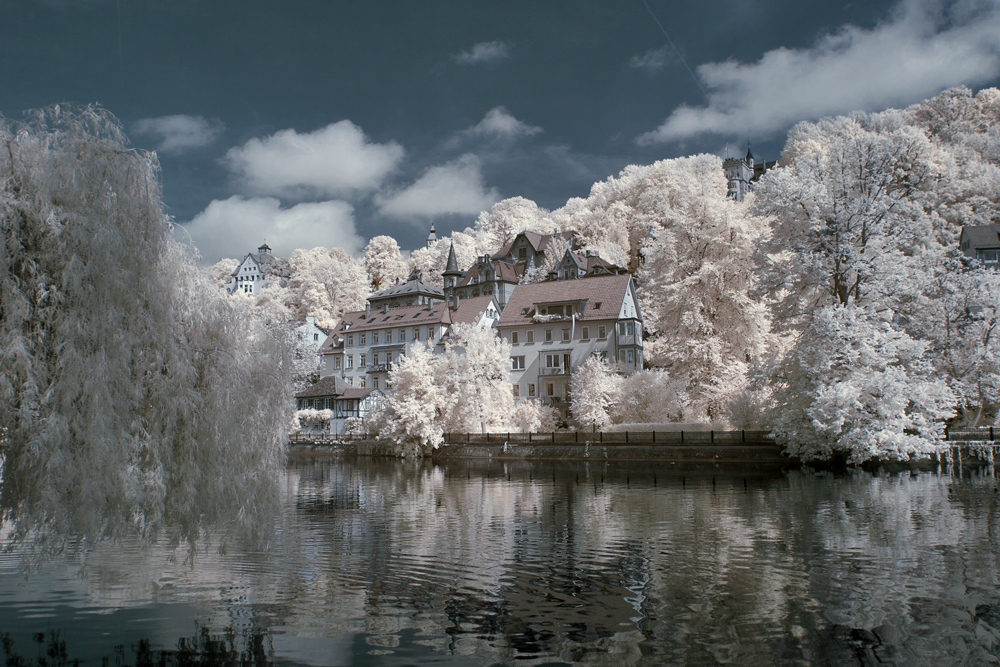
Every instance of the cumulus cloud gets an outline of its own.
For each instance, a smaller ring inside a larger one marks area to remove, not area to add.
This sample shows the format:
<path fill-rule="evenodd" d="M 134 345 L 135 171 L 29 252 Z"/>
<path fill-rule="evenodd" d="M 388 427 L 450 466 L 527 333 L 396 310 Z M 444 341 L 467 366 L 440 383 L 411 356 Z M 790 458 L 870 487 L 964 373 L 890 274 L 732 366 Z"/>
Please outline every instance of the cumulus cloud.
<path fill-rule="evenodd" d="M 646 70 L 650 72 L 654 72 L 662 70 L 671 61 L 671 51 L 667 45 L 658 49 L 648 51 L 640 56 L 633 56 L 630 60 L 629 65 L 633 68 Z"/>
<path fill-rule="evenodd" d="M 199 148 L 211 144 L 224 129 L 224 124 L 218 120 L 210 120 L 201 116 L 181 115 L 169 115 L 160 117 L 141 119 L 133 123 L 132 130 L 137 135 L 151 137 L 158 141 L 156 148 L 159 152 L 177 154 L 190 149 Z"/>
<path fill-rule="evenodd" d="M 381 214 L 397 218 L 418 217 L 426 218 L 447 214 L 458 214 L 475 215 L 484 210 L 488 210 L 500 197 L 496 189 L 485 189 L 479 159 L 473 155 L 467 154 L 453 162 L 430 168 L 413 184 L 398 192 L 376 198 Z"/>
<path fill-rule="evenodd" d="M 497 106 L 486 113 L 483 119 L 478 123 L 461 132 L 463 136 L 479 136 L 497 138 L 512 138 L 535 135 L 543 130 L 539 127 L 532 126 L 518 120 L 502 106 Z"/>
<path fill-rule="evenodd" d="M 676 109 L 659 128 L 637 138 L 640 143 L 678 140 L 701 134 L 751 134 L 760 137 L 781 131 L 798 121 L 856 110 L 874 110 L 910 104 L 935 94 L 950 86 L 986 83 L 1000 75 L 1000 3 L 993 0 L 902 0 L 889 18 L 870 31 L 849 25 L 832 34 L 820 38 L 812 48 L 795 50 L 782 48 L 767 52 L 758 62 L 749 64 L 732 61 L 704 64 L 697 71 L 708 94 L 709 105 L 700 107 L 683 106 Z"/>
<path fill-rule="evenodd" d="M 273 198 L 246 198 L 234 196 L 228 199 L 212 201 L 207 208 L 183 226 L 200 251 L 205 262 L 212 263 L 223 257 L 242 258 L 246 252 L 254 251 L 265 239 L 275 255 L 288 256 L 295 248 L 340 247 L 351 253 L 360 253 L 365 243 L 356 233 L 352 205 L 341 201 L 329 201 L 313 203 L 302 203 L 286 209 L 281 208 L 280 202 Z"/>
<path fill-rule="evenodd" d="M 454 60 L 460 64 L 471 65 L 497 62 L 509 57 L 509 45 L 503 42 L 496 41 L 478 43 L 469 49 L 454 56 Z"/>
<path fill-rule="evenodd" d="M 376 189 L 396 167 L 404 154 L 403 148 L 394 142 L 383 144 L 371 143 L 360 127 L 344 119 L 311 133 L 301 134 L 292 129 L 282 130 L 268 137 L 250 139 L 245 145 L 228 150 L 225 160 L 229 168 L 244 179 L 244 186 L 250 193 L 294 197 L 317 196 L 342 196 L 352 192 Z"/>

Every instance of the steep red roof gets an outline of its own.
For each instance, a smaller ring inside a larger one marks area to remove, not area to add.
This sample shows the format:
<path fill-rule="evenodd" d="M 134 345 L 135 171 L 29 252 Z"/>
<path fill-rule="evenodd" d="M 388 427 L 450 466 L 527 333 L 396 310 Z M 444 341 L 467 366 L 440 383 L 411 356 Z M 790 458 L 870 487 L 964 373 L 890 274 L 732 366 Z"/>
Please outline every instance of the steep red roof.
<path fill-rule="evenodd" d="M 478 321 L 480 317 L 492 303 L 495 310 L 499 312 L 498 304 L 494 304 L 495 298 L 491 295 L 483 296 L 466 299 L 460 299 L 459 305 L 459 309 L 451 312 L 451 319 L 452 323 L 474 323 Z"/>
<path fill-rule="evenodd" d="M 585 279 L 552 281 L 518 285 L 514 290 L 502 314 L 499 326 L 521 326 L 534 323 L 532 319 L 535 314 L 535 304 L 587 301 L 577 319 L 582 320 L 616 320 L 632 277 L 628 274 L 598 276 Z"/>
<path fill-rule="evenodd" d="M 428 324 L 450 323 L 451 319 L 447 303 L 438 303 L 430 307 L 425 305 L 417 306 L 394 307 L 385 312 L 381 309 L 372 309 L 367 318 L 364 311 L 359 311 L 344 313 L 341 320 L 334 328 L 334 334 L 341 337 L 348 332 L 364 331 L 396 327 L 416 326 Z"/>
<path fill-rule="evenodd" d="M 494 271 L 501 281 L 516 284 L 520 280 L 519 275 L 514 265 L 506 261 L 495 259 L 491 262 Z M 468 269 L 456 287 L 464 287 L 469 285 L 472 277 L 477 277 L 481 276 L 480 264 L 478 262 Z"/>

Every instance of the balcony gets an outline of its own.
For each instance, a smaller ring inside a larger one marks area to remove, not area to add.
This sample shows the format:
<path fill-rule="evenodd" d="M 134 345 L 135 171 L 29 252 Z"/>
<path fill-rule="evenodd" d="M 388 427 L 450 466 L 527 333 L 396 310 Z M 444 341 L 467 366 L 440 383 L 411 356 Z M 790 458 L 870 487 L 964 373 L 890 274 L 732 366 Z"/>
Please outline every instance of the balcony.
<path fill-rule="evenodd" d="M 374 364 L 367 367 L 367 373 L 384 373 L 389 371 L 391 364 Z"/>
<path fill-rule="evenodd" d="M 549 376 L 570 375 L 570 369 L 560 366 L 558 367 L 541 367 L 539 370 L 539 376 Z"/>

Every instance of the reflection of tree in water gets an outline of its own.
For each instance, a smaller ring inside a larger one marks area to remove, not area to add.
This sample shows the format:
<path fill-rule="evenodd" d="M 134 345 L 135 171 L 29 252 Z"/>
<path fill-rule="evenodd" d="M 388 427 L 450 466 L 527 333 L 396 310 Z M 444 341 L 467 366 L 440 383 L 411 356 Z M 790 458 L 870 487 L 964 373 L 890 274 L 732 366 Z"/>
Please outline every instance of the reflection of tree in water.
<path fill-rule="evenodd" d="M 213 634 L 205 627 L 200 627 L 193 636 L 179 638 L 175 649 L 155 649 L 148 639 L 141 639 L 127 650 L 124 645 L 115 645 L 113 653 L 114 664 L 120 667 L 195 667 L 262 667 L 276 664 L 270 636 L 259 627 L 239 629 L 226 627 L 221 633 Z M 7 667 L 60 667 L 80 664 L 80 659 L 72 657 L 71 648 L 61 638 L 61 633 L 57 630 L 46 633 L 37 633 L 32 637 L 37 646 L 35 659 L 19 654 L 11 636 L 6 633 L 0 634 L 0 639 Z M 103 656 L 103 664 L 109 665 L 113 656 Z"/>

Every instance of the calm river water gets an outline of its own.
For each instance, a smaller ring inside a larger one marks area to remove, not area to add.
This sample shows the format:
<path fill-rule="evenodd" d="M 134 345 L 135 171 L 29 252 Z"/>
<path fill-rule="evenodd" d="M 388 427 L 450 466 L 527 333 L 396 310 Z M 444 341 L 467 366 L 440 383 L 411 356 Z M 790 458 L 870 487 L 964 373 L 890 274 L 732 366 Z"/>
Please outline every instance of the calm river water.
<path fill-rule="evenodd" d="M 701 665 L 1000 664 L 1000 525 L 998 481 L 985 468 L 957 473 L 823 473 L 739 468 L 698 470 L 637 465 L 456 463 L 442 465 L 352 460 L 290 463 L 284 478 L 284 502 L 272 546 L 265 552 L 201 552 L 192 563 L 167 549 L 103 545 L 89 554 L 83 571 L 77 559 L 50 563 L 24 582 L 16 554 L 0 558 L 0 624 L 22 655 L 34 661 L 57 630 L 69 657 L 100 665 L 100 655 L 129 664 L 140 637 L 166 649 L 201 632 L 259 638 L 278 664 L 338 665 L 603 663 Z"/>

